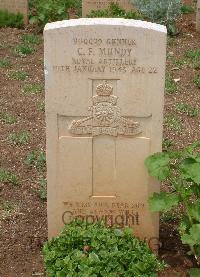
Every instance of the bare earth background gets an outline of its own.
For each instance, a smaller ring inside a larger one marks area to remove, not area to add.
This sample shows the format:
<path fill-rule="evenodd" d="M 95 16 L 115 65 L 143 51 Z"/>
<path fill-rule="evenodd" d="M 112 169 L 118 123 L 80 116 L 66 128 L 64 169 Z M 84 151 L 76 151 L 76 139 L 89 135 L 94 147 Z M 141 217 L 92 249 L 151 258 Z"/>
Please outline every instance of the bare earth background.
<path fill-rule="evenodd" d="M 33 276 L 44 273 L 41 252 L 41 248 L 47 237 L 46 202 L 40 198 L 41 189 L 40 180 L 45 178 L 46 171 L 25 164 L 26 156 L 33 150 L 45 151 L 45 119 L 43 107 L 44 95 L 43 50 L 42 34 L 40 37 L 41 42 L 35 46 L 35 52 L 27 57 L 17 57 L 14 51 L 15 46 L 21 42 L 22 35 L 31 33 L 30 26 L 25 30 L 21 30 L 6 28 L 0 30 L 0 59 L 7 57 L 11 62 L 11 68 L 0 68 L 0 88 L 1 92 L 0 101 L 0 168 L 8 169 L 20 177 L 20 184 L 16 186 L 10 183 L 0 183 L 0 277 Z M 165 121 L 164 128 L 165 148 L 180 149 L 200 138 L 200 116 L 191 117 L 177 110 L 176 105 L 182 103 L 190 104 L 194 109 L 200 109 L 200 90 L 194 81 L 196 77 L 200 73 L 199 68 L 194 69 L 190 61 L 185 55 L 186 50 L 200 50 L 200 35 L 195 30 L 195 14 L 183 16 L 179 23 L 180 34 L 176 37 L 168 40 L 167 72 L 171 81 L 175 78 L 177 89 L 170 93 L 166 93 L 165 104 Z M 179 211 L 175 211 L 174 215 L 161 217 L 160 238 L 162 245 L 159 255 L 171 266 L 160 276 L 186 276 L 187 269 L 195 265 L 193 260 L 186 255 L 187 249 L 182 246 L 179 240 L 177 229 Z M 10 144 L 7 139 L 10 133 L 25 131 L 30 132 L 30 138 L 27 143 L 19 146 Z M 39 94 L 34 92 L 22 93 L 25 84 L 38 84 L 42 86 L 42 90 Z M 10 74 L 14 71 L 22 71 L 28 74 L 25 80 L 12 80 Z M 7 113 L 16 116 L 17 122 L 12 124 L 7 124 L 1 115 Z M 163 184 L 163 190 L 168 189 L 167 184 Z"/>

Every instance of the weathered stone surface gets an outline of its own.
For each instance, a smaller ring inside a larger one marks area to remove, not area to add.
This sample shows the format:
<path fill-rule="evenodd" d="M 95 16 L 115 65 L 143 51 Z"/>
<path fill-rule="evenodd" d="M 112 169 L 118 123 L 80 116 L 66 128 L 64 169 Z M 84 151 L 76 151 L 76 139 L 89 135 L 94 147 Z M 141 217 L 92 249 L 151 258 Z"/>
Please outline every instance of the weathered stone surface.
<path fill-rule="evenodd" d="M 108 224 L 115 224 L 121 227 L 128 225 L 134 228 L 135 234 L 143 238 L 157 237 L 159 228 L 159 216 L 149 212 L 147 200 L 149 196 L 160 188 L 159 184 L 149 176 L 144 165 L 145 158 L 151 154 L 161 150 L 162 140 L 163 106 L 165 75 L 166 38 L 166 27 L 159 25 L 140 21 L 120 19 L 79 19 L 47 24 L 44 31 L 45 43 L 46 108 L 47 136 L 48 203 L 48 221 L 49 237 L 56 236 L 64 224 L 77 217 L 92 222 L 102 219 Z"/>
<path fill-rule="evenodd" d="M 82 0 L 82 16 L 85 17 L 93 10 L 102 10 L 108 8 L 111 3 L 114 2 L 118 3 L 122 8 L 126 10 L 130 10 L 133 9 L 133 5 L 129 2 L 129 0 L 94 0 Z"/>
<path fill-rule="evenodd" d="M 19 13 L 23 14 L 24 18 L 24 23 L 27 24 L 28 24 L 28 1 L 26 0 L 0 0 L 0 10 L 8 10 L 10 12 L 15 13 Z"/>

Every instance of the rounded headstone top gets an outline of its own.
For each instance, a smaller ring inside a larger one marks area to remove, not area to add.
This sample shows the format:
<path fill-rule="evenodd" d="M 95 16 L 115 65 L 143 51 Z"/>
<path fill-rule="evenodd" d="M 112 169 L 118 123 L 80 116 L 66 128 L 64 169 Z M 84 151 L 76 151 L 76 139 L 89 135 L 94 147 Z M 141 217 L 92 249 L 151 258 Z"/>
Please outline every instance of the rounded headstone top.
<path fill-rule="evenodd" d="M 81 18 L 79 19 L 75 19 L 59 21 L 51 23 L 46 24 L 44 31 L 63 28 L 81 26 L 89 26 L 94 25 L 94 26 L 98 25 L 115 26 L 121 26 L 134 27 L 139 28 L 152 30 L 160 32 L 167 33 L 167 28 L 163 25 L 158 24 L 145 21 L 131 19 L 115 18 Z"/>

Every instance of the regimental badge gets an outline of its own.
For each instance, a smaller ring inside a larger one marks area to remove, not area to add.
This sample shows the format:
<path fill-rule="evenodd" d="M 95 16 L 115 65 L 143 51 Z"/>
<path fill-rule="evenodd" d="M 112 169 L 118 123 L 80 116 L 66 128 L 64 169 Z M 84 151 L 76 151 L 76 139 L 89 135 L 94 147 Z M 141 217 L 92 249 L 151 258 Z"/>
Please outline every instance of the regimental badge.
<path fill-rule="evenodd" d="M 96 87 L 96 95 L 92 97 L 93 106 L 88 109 L 91 111 L 91 116 L 78 120 L 74 120 L 69 127 L 70 133 L 77 135 L 93 135 L 91 136 L 105 135 L 116 136 L 121 135 L 130 136 L 134 136 L 141 133 L 141 128 L 139 123 L 127 118 L 121 116 L 121 111 L 117 104 L 118 97 L 113 94 L 113 86 L 109 85 L 107 81 L 105 81 Z"/>

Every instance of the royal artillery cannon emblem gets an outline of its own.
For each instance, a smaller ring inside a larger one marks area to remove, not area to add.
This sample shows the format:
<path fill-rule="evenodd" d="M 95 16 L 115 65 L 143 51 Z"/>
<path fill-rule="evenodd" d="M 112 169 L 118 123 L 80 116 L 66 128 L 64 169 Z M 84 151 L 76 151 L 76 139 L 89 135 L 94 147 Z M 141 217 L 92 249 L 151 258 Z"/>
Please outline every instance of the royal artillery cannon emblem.
<path fill-rule="evenodd" d="M 70 133 L 77 135 L 93 135 L 91 136 L 105 135 L 116 136 L 121 135 L 130 136 L 134 136 L 142 132 L 139 123 L 132 120 L 128 118 L 121 116 L 121 111 L 117 104 L 118 97 L 113 94 L 113 86 L 109 85 L 107 81 L 105 81 L 96 87 L 96 95 L 92 97 L 93 106 L 88 109 L 91 111 L 91 116 L 78 120 L 74 120 L 69 127 Z"/>

